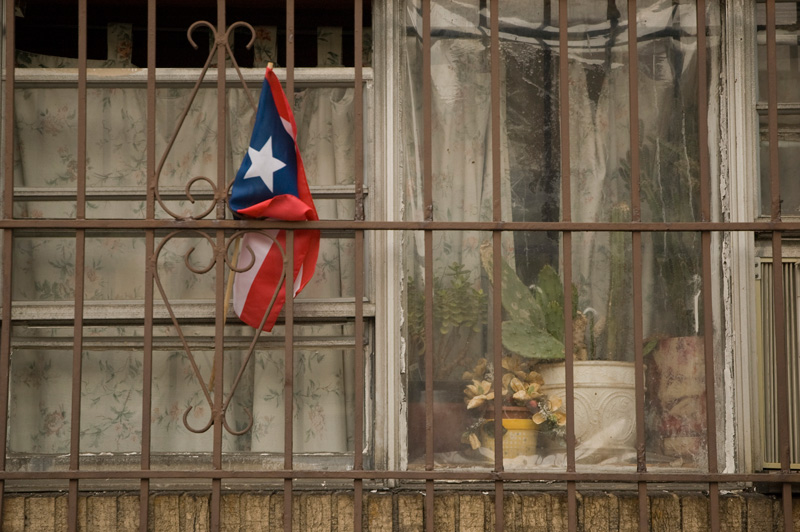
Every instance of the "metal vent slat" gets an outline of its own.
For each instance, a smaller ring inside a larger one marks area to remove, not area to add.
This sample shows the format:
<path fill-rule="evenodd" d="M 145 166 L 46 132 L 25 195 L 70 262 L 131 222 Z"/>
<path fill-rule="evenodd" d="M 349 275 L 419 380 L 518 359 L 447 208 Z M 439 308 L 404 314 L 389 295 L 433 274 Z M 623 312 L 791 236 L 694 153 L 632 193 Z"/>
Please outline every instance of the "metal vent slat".
<path fill-rule="evenodd" d="M 760 296 L 762 337 L 761 341 L 763 381 L 763 442 L 764 466 L 768 468 L 779 467 L 780 460 L 778 436 L 778 410 L 776 384 L 778 376 L 776 370 L 776 339 L 773 332 L 775 315 L 773 302 L 774 266 L 772 262 L 762 261 L 761 284 Z M 800 289 L 800 272 L 796 261 L 784 261 L 782 269 L 786 323 L 786 351 L 788 359 L 789 411 L 791 442 L 791 461 L 794 468 L 800 464 L 800 300 Z"/>

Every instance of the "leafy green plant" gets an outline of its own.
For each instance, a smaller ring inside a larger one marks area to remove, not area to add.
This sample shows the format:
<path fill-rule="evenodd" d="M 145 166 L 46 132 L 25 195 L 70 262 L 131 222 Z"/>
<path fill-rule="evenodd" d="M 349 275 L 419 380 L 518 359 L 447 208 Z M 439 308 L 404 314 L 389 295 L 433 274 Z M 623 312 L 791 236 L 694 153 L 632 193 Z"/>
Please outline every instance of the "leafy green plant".
<path fill-rule="evenodd" d="M 525 285 L 507 261 L 503 260 L 501 271 L 501 281 L 502 303 L 506 316 L 502 326 L 502 342 L 505 349 L 524 358 L 547 360 L 558 360 L 565 358 L 564 335 L 564 310 L 563 285 L 560 276 L 551 266 L 545 265 L 539 273 L 535 284 L 530 288 Z M 577 358 L 586 358 L 586 347 L 584 339 L 586 324 L 586 317 L 577 310 L 578 302 L 577 290 L 573 285 L 572 294 L 574 353 Z M 492 250 L 488 244 L 481 247 L 481 259 L 483 267 L 491 279 L 493 268 Z"/>
<path fill-rule="evenodd" d="M 433 318 L 434 322 L 433 343 L 434 379 L 441 380 L 460 377 L 464 369 L 471 366 L 471 343 L 476 334 L 480 332 L 486 322 L 487 304 L 488 298 L 482 289 L 476 287 L 471 278 L 471 271 L 462 264 L 455 262 L 448 266 L 442 275 L 434 277 Z M 408 282 L 408 334 L 412 356 L 416 355 L 421 374 L 426 353 L 425 334 L 425 296 L 423 287 L 411 277 Z"/>

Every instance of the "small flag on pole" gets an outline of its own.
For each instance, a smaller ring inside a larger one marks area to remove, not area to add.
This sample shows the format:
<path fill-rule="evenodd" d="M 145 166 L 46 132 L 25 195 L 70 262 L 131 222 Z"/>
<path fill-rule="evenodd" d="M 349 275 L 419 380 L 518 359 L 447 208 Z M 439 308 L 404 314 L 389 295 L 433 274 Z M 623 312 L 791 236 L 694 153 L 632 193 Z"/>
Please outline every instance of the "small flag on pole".
<path fill-rule="evenodd" d="M 310 192 L 296 139 L 296 125 L 286 97 L 270 64 L 266 71 L 249 148 L 236 175 L 231 191 L 229 205 L 236 217 L 250 219 L 269 219 L 289 221 L 319 220 Z M 242 241 L 237 264 L 241 267 L 254 263 L 247 271 L 236 274 L 233 286 L 233 303 L 235 312 L 243 322 L 255 328 L 260 327 L 274 294 L 278 290 L 277 298 L 265 321 L 264 330 L 271 330 L 285 301 L 285 290 L 280 281 L 283 270 L 283 257 L 278 246 L 286 249 L 286 230 L 269 230 L 265 231 L 271 238 L 259 232 L 246 233 Z M 296 296 L 313 276 L 319 249 L 320 233 L 316 230 L 294 230 L 294 245 L 293 291 Z"/>

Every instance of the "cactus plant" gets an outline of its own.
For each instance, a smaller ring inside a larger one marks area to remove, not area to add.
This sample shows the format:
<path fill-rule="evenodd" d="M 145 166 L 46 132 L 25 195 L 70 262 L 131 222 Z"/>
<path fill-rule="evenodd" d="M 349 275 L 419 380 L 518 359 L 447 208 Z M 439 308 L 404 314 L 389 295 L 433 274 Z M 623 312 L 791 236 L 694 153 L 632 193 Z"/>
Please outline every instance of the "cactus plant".
<path fill-rule="evenodd" d="M 535 284 L 529 288 L 521 280 L 507 261 L 503 260 L 501 271 L 501 281 L 502 303 L 507 318 L 502 325 L 502 343 L 507 350 L 525 358 L 547 360 L 558 360 L 565 358 L 564 335 L 564 311 L 562 282 L 557 272 L 550 265 L 545 265 L 539 273 Z M 582 313 L 577 311 L 577 290 L 573 287 L 572 292 L 574 355 L 578 358 L 585 358 L 586 348 L 584 338 L 586 319 Z M 481 262 L 490 278 L 493 266 L 492 248 L 486 244 L 481 247 Z"/>

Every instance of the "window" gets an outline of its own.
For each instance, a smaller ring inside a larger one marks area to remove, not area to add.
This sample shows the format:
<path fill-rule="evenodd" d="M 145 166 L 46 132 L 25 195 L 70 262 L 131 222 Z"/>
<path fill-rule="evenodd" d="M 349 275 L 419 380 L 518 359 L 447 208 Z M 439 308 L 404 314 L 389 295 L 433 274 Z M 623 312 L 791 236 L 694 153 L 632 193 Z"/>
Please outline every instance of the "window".
<path fill-rule="evenodd" d="M 708 3 L 705 101 L 698 101 L 696 8 L 688 3 L 638 2 L 637 111 L 631 117 L 628 14 L 598 2 L 569 3 L 569 56 L 561 62 L 558 3 L 503 2 L 499 16 L 499 133 L 492 139 L 490 31 L 488 14 L 475 3 L 435 2 L 431 14 L 431 104 L 424 109 L 422 2 L 404 2 L 402 70 L 408 96 L 402 112 L 406 220 L 423 220 L 432 199 L 434 220 L 452 222 L 453 229 L 434 233 L 427 248 L 422 231 L 407 235 L 405 255 L 409 281 L 410 390 L 410 461 L 425 454 L 424 440 L 413 436 L 424 423 L 424 409 L 414 407 L 415 391 L 426 388 L 425 363 L 431 350 L 422 335 L 425 258 L 433 256 L 433 287 L 433 377 L 440 408 L 435 450 L 459 463 L 492 463 L 490 377 L 501 369 L 491 362 L 491 306 L 486 296 L 492 290 L 492 232 L 469 229 L 469 224 L 498 220 L 531 224 L 499 235 L 502 260 L 503 347 L 505 384 L 516 374 L 516 399 L 505 398 L 509 406 L 530 405 L 521 415 L 530 428 L 507 430 L 531 443 L 526 452 L 508 451 L 506 467 L 563 468 L 566 463 L 563 426 L 565 407 L 555 408 L 554 398 L 565 397 L 563 282 L 570 259 L 574 336 L 577 463 L 631 469 L 636 463 L 635 353 L 637 341 L 647 350 L 646 438 L 648 467 L 706 468 L 706 428 L 703 336 L 716 337 L 720 325 L 703 319 L 716 288 L 707 280 L 703 290 L 701 232 L 610 232 L 600 224 L 636 222 L 696 222 L 709 217 L 711 192 L 701 200 L 703 151 L 717 154 L 718 116 L 711 113 L 705 138 L 700 136 L 700 109 L 718 106 L 721 34 L 719 5 Z M 583 222 L 589 229 L 572 232 L 569 245 L 560 230 L 541 230 L 558 221 Z M 466 461 L 458 425 L 470 427 L 464 437 L 485 443 Z M 464 393 L 484 404 L 464 409 Z M 550 419 L 536 427 L 531 418 L 537 413 Z M 570 114 L 560 114 L 566 92 Z M 532 443 L 545 438 L 556 440 L 549 446 Z M 425 179 L 433 180 L 429 197 L 424 189 Z M 631 137 L 638 151 L 635 163 L 631 153 Z M 595 386 L 608 378 L 607 391 Z M 567 92 L 559 85 L 568 78 Z"/>
<path fill-rule="evenodd" d="M 761 452 L 760 457 L 765 468 L 797 468 L 800 461 L 800 438 L 796 421 L 800 400 L 800 391 L 796 377 L 798 370 L 796 299 L 796 271 L 797 243 L 796 234 L 791 233 L 782 239 L 780 248 L 776 250 L 767 234 L 756 235 L 756 252 L 759 258 L 757 278 L 759 292 L 757 305 L 759 332 L 758 342 L 759 358 L 758 368 L 762 383 L 758 415 Z M 800 70 L 798 66 L 798 3 L 786 2 L 770 6 L 762 2 L 756 5 L 758 87 L 757 91 L 758 135 L 760 163 L 760 198 L 758 214 L 762 219 L 796 220 L 798 213 L 797 179 L 792 179 L 790 169 L 796 166 L 800 152 L 798 129 L 800 103 L 795 88 Z M 782 293 L 784 340 L 780 337 L 776 323 L 779 303 L 776 289 Z M 774 34 L 770 28 L 769 19 L 774 19 Z M 788 424 L 781 420 L 788 414 Z M 789 450 L 785 455 L 780 449 Z"/>
<path fill-rule="evenodd" d="M 226 407 L 221 449 L 226 463 L 281 463 L 286 425 L 294 429 L 293 451 L 333 465 L 352 462 L 356 379 L 354 328 L 354 233 L 347 229 L 324 231 L 315 281 L 302 292 L 294 308 L 294 422 L 285 425 L 283 324 L 251 346 L 253 331 L 233 318 L 229 290 L 220 295 L 217 277 L 231 278 L 223 256 L 233 263 L 235 243 L 243 234 L 231 228 L 223 235 L 207 228 L 179 229 L 179 220 L 232 219 L 222 200 L 249 143 L 255 109 L 234 67 L 239 66 L 256 101 L 267 61 L 275 62 L 282 78 L 287 78 L 286 15 L 282 5 L 233 7 L 228 13 L 229 41 L 233 56 L 226 55 L 224 114 L 219 115 L 214 25 L 194 22 L 218 19 L 213 1 L 199 4 L 196 11 L 179 2 L 158 2 L 155 41 L 147 41 L 147 8 L 134 2 L 89 7 L 86 29 L 89 69 L 85 95 L 78 89 L 78 2 L 51 3 L 32 1 L 20 5 L 16 22 L 14 106 L 13 216 L 26 226 L 13 234 L 12 338 L 8 453 L 11 470 L 27 469 L 35 459 L 46 469 L 71 468 L 68 456 L 79 448 L 86 465 L 110 453 L 126 468 L 142 451 L 143 425 L 148 417 L 153 467 L 207 462 L 214 451 L 213 396 L 223 391 Z M 341 2 L 328 5 L 323 12 L 298 12 L 293 101 L 300 146 L 321 218 L 351 221 L 355 212 L 354 7 Z M 367 195 L 372 174 L 372 97 L 370 11 L 364 12 L 361 132 L 365 160 L 361 172 Z M 367 291 L 363 305 L 368 353 L 372 352 L 374 297 Z M 155 46 L 155 91 L 147 92 L 148 46 Z M 214 368 L 215 338 L 224 333 L 224 365 Z M 202 82 L 198 81 L 207 58 L 212 68 Z M 70 394 L 80 388 L 80 409 L 71 411 L 78 398 Z M 80 122 L 81 100 L 85 102 L 86 122 Z M 369 213 L 374 209 L 368 194 L 364 203 Z M 92 220 L 84 230 L 76 220 Z M 369 358 L 365 373 L 375 371 Z M 236 23 L 241 18 L 256 29 Z M 140 222 L 154 222 L 149 231 Z M 151 280 L 146 265 L 154 264 Z"/>

